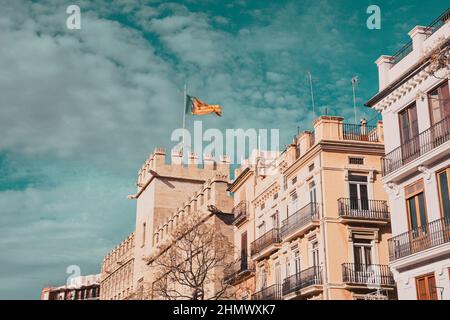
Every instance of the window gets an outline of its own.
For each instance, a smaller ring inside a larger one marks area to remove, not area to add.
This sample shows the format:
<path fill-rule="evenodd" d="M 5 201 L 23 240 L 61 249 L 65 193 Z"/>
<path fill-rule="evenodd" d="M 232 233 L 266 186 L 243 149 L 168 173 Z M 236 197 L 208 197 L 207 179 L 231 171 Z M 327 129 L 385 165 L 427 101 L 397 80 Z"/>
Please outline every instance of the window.
<path fill-rule="evenodd" d="M 294 273 L 297 274 L 300 272 L 300 252 L 299 250 L 295 250 L 294 253 Z"/>
<path fill-rule="evenodd" d="M 283 176 L 283 190 L 286 190 L 287 188 L 287 177 L 285 176 Z"/>
<path fill-rule="evenodd" d="M 349 157 L 349 164 L 356 165 L 364 165 L 364 158 L 362 157 Z"/>
<path fill-rule="evenodd" d="M 353 250 L 355 269 L 357 271 L 362 271 L 362 269 L 366 269 L 368 266 L 372 265 L 372 241 L 368 239 L 355 239 L 353 243 Z"/>
<path fill-rule="evenodd" d="M 146 223 L 144 222 L 142 226 L 143 233 L 142 234 L 142 242 L 141 246 L 143 247 L 145 245 L 146 237 Z"/>
<path fill-rule="evenodd" d="M 316 190 L 316 186 L 314 181 L 313 181 L 309 183 L 309 187 L 310 191 L 309 190 L 310 196 L 310 203 L 316 203 L 317 201 Z"/>
<path fill-rule="evenodd" d="M 282 283 L 281 274 L 281 270 L 280 263 L 278 260 L 275 264 L 275 284 L 279 285 Z"/>
<path fill-rule="evenodd" d="M 297 177 L 294 177 L 291 182 L 292 186 L 293 185 L 297 183 Z"/>
<path fill-rule="evenodd" d="M 353 210 L 369 210 L 368 195 L 367 176 L 363 175 L 349 174 L 349 185 L 350 207 Z"/>
<path fill-rule="evenodd" d="M 260 210 L 264 210 L 265 208 L 265 203 L 262 203 L 260 207 Z"/>
<path fill-rule="evenodd" d="M 311 243 L 311 250 L 312 262 L 312 266 L 316 267 L 320 266 L 319 249 L 318 241 L 315 241 Z"/>
<path fill-rule="evenodd" d="M 264 235 L 266 228 L 264 220 L 257 228 L 258 230 L 258 237 L 262 236 L 263 235 Z"/>
<path fill-rule="evenodd" d="M 401 142 L 404 143 L 408 141 L 417 136 L 419 132 L 418 125 L 417 113 L 417 109 L 415 104 L 414 104 L 399 113 L 400 131 L 401 138 Z"/>
<path fill-rule="evenodd" d="M 248 248 L 247 250 L 248 245 L 247 242 L 247 231 L 246 231 L 241 234 L 241 270 L 247 270 Z"/>
<path fill-rule="evenodd" d="M 420 180 L 415 183 L 405 188 L 406 202 L 409 226 L 410 230 L 413 230 L 413 237 L 416 238 L 421 236 L 427 233 L 427 215 L 425 207 L 425 197 L 423 187 L 423 180 Z"/>
<path fill-rule="evenodd" d="M 311 164 L 310 164 L 308 168 L 309 172 L 312 172 L 314 170 L 315 164 L 313 163 Z"/>
<path fill-rule="evenodd" d="M 274 229 L 278 229 L 279 227 L 279 214 L 278 210 L 271 216 L 272 220 L 272 225 Z"/>
<path fill-rule="evenodd" d="M 259 289 L 264 289 L 267 285 L 267 274 L 265 270 L 263 269 L 262 269 L 260 274 L 259 281 Z"/>
<path fill-rule="evenodd" d="M 420 300 L 438 300 L 437 297 L 435 278 L 434 274 L 429 274 L 424 276 L 418 277 L 416 279 L 416 283 L 417 299 Z"/>
<path fill-rule="evenodd" d="M 278 193 L 276 193 L 273 195 L 273 199 L 276 200 L 278 197 Z"/>
<path fill-rule="evenodd" d="M 450 219 L 450 179 L 449 181 L 450 173 L 450 167 L 442 171 L 437 174 L 438 186 L 439 197 L 441 212 L 441 216 L 446 219 Z"/>
<path fill-rule="evenodd" d="M 431 91 L 428 95 L 429 109 L 430 113 L 431 123 L 433 125 L 450 116 L 450 98 L 448 81 L 445 82 L 435 89 Z"/>

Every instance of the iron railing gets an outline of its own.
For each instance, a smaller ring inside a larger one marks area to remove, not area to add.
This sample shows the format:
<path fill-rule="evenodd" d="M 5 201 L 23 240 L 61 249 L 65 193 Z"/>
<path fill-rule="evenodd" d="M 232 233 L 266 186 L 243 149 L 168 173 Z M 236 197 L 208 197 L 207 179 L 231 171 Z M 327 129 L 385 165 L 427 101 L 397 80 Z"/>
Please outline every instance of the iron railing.
<path fill-rule="evenodd" d="M 342 270 L 343 282 L 349 284 L 360 284 L 384 286 L 391 286 L 396 285 L 392 274 L 389 268 L 389 266 L 385 265 L 373 264 L 369 265 L 365 264 L 343 263 L 342 266 Z"/>
<path fill-rule="evenodd" d="M 297 230 L 303 227 L 309 223 L 314 221 L 319 220 L 319 207 L 317 203 L 309 203 L 309 204 L 298 210 L 293 214 L 288 217 L 282 221 L 282 225 L 280 229 L 282 239 L 285 238 Z"/>
<path fill-rule="evenodd" d="M 274 244 L 280 243 L 281 241 L 280 233 L 278 228 L 273 228 L 257 239 L 251 243 L 250 248 L 251 254 L 252 256 L 257 254 L 261 252 L 261 251 Z"/>
<path fill-rule="evenodd" d="M 338 198 L 338 212 L 341 217 L 345 217 L 365 219 L 372 220 L 389 220 L 390 216 L 389 212 L 389 208 L 387 202 L 382 200 L 356 199 L 357 198 Z"/>
<path fill-rule="evenodd" d="M 409 231 L 396 236 L 388 240 L 389 250 L 389 256 L 391 261 L 414 254 L 421 251 L 438 246 L 442 244 L 450 242 L 450 216 L 439 219 Z"/>
<path fill-rule="evenodd" d="M 448 141 L 450 137 L 450 117 L 447 117 L 411 139 L 405 142 L 399 147 L 395 149 L 383 157 L 382 158 L 382 167 L 383 175 L 386 175 L 396 170 L 417 158 L 432 150 Z"/>
<path fill-rule="evenodd" d="M 313 285 L 318 285 L 323 283 L 322 276 L 322 267 L 313 266 L 284 279 L 282 287 L 282 291 L 283 295 L 289 294 Z"/>
<path fill-rule="evenodd" d="M 224 281 L 225 283 L 229 283 L 231 282 L 241 275 L 253 272 L 255 271 L 254 264 L 248 257 L 245 257 L 240 259 L 236 261 L 229 267 L 224 270 Z"/>
<path fill-rule="evenodd" d="M 282 300 L 282 290 L 281 285 L 276 284 L 271 286 L 264 288 L 257 292 L 252 295 L 252 300 Z"/>
<path fill-rule="evenodd" d="M 427 28 L 429 32 L 426 37 L 428 38 L 429 37 L 438 30 L 445 24 L 445 22 L 449 20 L 450 16 L 450 8 L 447 8 L 447 10 L 431 23 Z M 391 63 L 394 65 L 401 61 L 404 58 L 410 53 L 413 51 L 413 46 L 412 41 L 409 41 L 408 43 L 401 48 L 398 52 L 394 54 L 393 59 Z"/>
<path fill-rule="evenodd" d="M 233 223 L 236 224 L 243 221 L 243 220 L 248 219 L 249 212 L 248 209 L 248 202 L 244 200 L 240 202 L 232 209 L 232 211 L 234 218 Z"/>
<path fill-rule="evenodd" d="M 371 126 L 363 124 L 347 124 L 342 124 L 343 135 L 343 139 L 346 140 L 367 141 L 370 142 L 378 142 L 379 138 L 377 132 L 377 126 Z"/>

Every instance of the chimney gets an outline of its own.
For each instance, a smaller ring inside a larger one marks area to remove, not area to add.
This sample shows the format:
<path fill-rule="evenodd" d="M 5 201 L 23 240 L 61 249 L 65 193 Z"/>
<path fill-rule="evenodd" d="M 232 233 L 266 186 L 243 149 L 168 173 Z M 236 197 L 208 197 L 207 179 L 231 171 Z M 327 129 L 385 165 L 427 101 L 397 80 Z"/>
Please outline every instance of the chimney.
<path fill-rule="evenodd" d="M 212 155 L 210 154 L 204 154 L 203 159 L 205 169 L 214 169 L 215 163 L 215 161 Z"/>
<path fill-rule="evenodd" d="M 411 37 L 413 45 L 413 50 L 417 52 L 420 52 L 422 48 L 423 43 L 431 33 L 432 31 L 428 27 L 420 26 L 416 26 L 407 34 Z"/>
<path fill-rule="evenodd" d="M 171 157 L 171 161 L 172 165 L 181 165 L 182 163 L 182 156 L 183 158 L 182 151 L 180 150 L 172 150 Z"/>
<path fill-rule="evenodd" d="M 378 58 L 375 62 L 378 68 L 379 86 L 379 91 L 381 91 L 388 85 L 389 81 L 389 70 L 390 70 L 392 66 L 393 56 L 383 55 L 382 56 Z"/>

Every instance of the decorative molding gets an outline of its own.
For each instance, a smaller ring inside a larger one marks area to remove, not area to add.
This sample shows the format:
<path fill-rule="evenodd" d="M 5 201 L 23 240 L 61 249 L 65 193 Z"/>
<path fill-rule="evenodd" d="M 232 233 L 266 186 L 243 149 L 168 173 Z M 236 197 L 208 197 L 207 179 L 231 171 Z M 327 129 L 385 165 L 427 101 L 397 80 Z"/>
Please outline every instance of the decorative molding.
<path fill-rule="evenodd" d="M 418 171 L 420 171 L 424 176 L 426 181 L 429 183 L 431 182 L 432 173 L 430 169 L 427 167 L 423 165 L 417 167 Z"/>

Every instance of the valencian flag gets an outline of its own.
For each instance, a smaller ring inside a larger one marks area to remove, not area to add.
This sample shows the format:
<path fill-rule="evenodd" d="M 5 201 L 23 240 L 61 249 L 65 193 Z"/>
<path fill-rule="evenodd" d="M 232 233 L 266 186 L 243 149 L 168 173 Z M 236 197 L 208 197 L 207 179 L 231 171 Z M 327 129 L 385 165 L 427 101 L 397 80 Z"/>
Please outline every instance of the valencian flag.
<path fill-rule="evenodd" d="M 207 104 L 195 97 L 188 95 L 186 95 L 186 113 L 191 112 L 191 114 L 196 115 L 204 115 L 212 113 L 215 113 L 216 115 L 221 116 L 222 114 L 222 109 L 220 105 L 211 105 Z"/>

